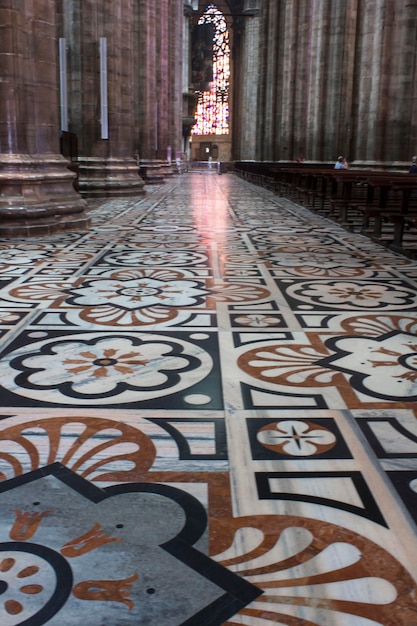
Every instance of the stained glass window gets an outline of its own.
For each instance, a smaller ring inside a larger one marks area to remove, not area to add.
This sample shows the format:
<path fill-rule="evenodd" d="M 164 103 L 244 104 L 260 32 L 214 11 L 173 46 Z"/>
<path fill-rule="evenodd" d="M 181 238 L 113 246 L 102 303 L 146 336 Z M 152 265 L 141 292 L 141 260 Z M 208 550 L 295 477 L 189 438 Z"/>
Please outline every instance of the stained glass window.
<path fill-rule="evenodd" d="M 214 134 L 221 135 L 229 133 L 229 92 L 230 70 L 230 54 L 229 35 L 225 18 L 220 10 L 213 4 L 208 6 L 198 23 L 200 42 L 207 40 L 207 32 L 210 32 L 210 58 L 207 60 L 207 44 L 205 57 L 206 71 L 200 74 L 201 82 L 195 83 L 196 93 L 198 97 L 197 109 L 195 115 L 197 122 L 193 128 L 192 135 L 209 135 Z M 201 57 L 203 55 L 202 51 L 203 44 L 200 48 Z M 210 66 L 207 72 L 207 64 Z M 208 81 L 204 82 L 208 77 Z"/>

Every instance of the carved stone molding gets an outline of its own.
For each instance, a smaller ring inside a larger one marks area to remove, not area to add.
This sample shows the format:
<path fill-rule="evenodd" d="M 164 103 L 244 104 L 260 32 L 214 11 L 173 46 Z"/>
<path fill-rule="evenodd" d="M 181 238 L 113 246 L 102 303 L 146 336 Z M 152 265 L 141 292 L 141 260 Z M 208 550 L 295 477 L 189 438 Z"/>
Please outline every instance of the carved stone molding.
<path fill-rule="evenodd" d="M 79 157 L 78 160 L 79 176 L 79 180 L 78 184 L 80 193 L 86 197 L 102 197 L 143 195 L 145 193 L 144 189 L 144 182 L 139 175 L 139 169 L 133 158 L 132 159 L 120 157 L 121 158 Z"/>
<path fill-rule="evenodd" d="M 162 184 L 164 181 L 164 177 L 166 174 L 163 167 L 164 166 L 164 162 L 160 160 L 144 159 L 140 159 L 140 173 L 146 184 Z"/>
<path fill-rule="evenodd" d="M 0 236 L 25 236 L 50 234 L 65 229 L 83 229 L 89 226 L 90 220 L 86 215 L 87 204 L 76 191 L 73 185 L 77 174 L 68 169 L 68 161 L 60 155 L 40 155 L 0 154 Z"/>

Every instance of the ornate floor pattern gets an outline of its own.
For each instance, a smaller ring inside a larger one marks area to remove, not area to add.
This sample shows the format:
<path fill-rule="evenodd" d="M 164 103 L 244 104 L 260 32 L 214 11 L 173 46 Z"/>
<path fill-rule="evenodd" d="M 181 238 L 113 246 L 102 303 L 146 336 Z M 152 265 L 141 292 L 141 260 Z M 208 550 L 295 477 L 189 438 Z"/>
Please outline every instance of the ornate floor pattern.
<path fill-rule="evenodd" d="M 91 231 L 56 235 L 45 239 L 0 241 L 0 625 L 5 626 L 222 626 L 415 626 L 417 620 L 417 264 L 265 190 L 232 176 L 209 173 L 188 173 L 150 189 L 145 197 L 94 202 Z"/>

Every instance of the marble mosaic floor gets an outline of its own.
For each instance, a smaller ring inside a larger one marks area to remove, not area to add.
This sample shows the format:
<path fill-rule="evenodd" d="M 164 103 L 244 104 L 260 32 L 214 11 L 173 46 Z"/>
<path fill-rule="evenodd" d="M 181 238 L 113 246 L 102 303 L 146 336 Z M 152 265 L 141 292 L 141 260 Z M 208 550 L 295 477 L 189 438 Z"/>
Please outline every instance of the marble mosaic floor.
<path fill-rule="evenodd" d="M 192 172 L 150 189 L 145 197 L 94 202 L 91 232 L 68 233 L 44 239 L 0 241 L 0 626 L 127 626 L 273 626 L 417 626 L 417 265 L 288 201 L 230 175 Z"/>

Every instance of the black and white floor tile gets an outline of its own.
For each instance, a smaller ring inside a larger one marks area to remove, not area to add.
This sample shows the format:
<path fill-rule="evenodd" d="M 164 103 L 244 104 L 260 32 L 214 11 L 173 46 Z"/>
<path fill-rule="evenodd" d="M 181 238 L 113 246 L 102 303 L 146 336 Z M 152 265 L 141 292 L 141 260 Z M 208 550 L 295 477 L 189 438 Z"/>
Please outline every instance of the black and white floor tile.
<path fill-rule="evenodd" d="M 137 198 L 94 201 L 91 231 L 59 234 L 43 239 L 0 240 L 0 626 L 134 626 L 415 626 L 417 615 L 417 264 L 288 201 L 233 176 L 209 172 L 183 174 Z"/>

